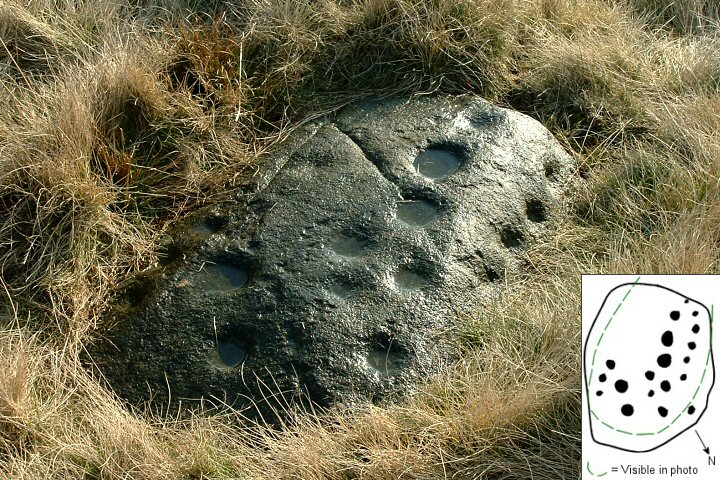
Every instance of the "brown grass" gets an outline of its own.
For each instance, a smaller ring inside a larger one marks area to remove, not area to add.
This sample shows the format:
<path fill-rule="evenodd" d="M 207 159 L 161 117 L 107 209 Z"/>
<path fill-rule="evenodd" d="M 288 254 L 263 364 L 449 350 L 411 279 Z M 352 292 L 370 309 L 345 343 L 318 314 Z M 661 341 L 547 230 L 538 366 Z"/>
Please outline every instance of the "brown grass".
<path fill-rule="evenodd" d="M 0 5 L 0 272 L 4 306 L 0 346 L 0 478 L 547 478 L 577 478 L 579 470 L 580 386 L 579 274 L 584 273 L 716 273 L 719 258 L 720 70 L 717 5 L 712 1 L 616 0 L 328 0 L 314 1 L 254 0 L 240 4 L 217 1 L 166 1 L 118 2 L 104 1 L 6 2 Z M 156 263 L 163 233 L 179 218 L 229 186 L 241 184 L 262 167 L 261 154 L 301 123 L 366 95 L 474 93 L 532 115 L 544 123 L 579 161 L 582 180 L 567 218 L 558 221 L 557 234 L 529 252 L 530 271 L 511 279 L 498 301 L 461 320 L 456 335 L 465 355 L 424 387 L 393 404 L 297 416 L 278 429 L 238 422 L 238 412 L 198 414 L 189 420 L 130 410 L 78 361 L 87 342 L 103 330 L 103 314 L 119 284 Z"/>

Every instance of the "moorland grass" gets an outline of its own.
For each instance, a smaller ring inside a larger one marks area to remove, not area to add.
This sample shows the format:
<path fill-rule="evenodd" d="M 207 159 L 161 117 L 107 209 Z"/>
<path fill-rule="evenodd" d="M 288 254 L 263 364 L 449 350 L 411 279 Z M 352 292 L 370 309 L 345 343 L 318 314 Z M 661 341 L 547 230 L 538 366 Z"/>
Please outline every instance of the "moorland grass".
<path fill-rule="evenodd" d="M 0 338 L 0 478 L 41 478 L 577 478 L 580 471 L 580 273 L 717 273 L 720 248 L 720 102 L 719 11 L 711 0 L 402 0 L 96 1 L 40 1 L 0 3 L 0 275 L 3 304 Z M 526 272 L 507 279 L 507 288 L 497 299 L 461 321 L 454 336 L 465 355 L 416 392 L 391 404 L 297 416 L 275 428 L 239 421 L 240 412 L 228 411 L 180 419 L 172 412 L 131 411 L 79 362 L 84 346 L 103 333 L 103 314 L 120 284 L 157 263 L 163 234 L 183 215 L 262 170 L 262 154 L 305 121 L 368 95 L 475 94 L 531 115 L 545 124 L 578 161 L 578 183 L 566 218 L 557 220 L 556 233 L 531 249 Z"/>

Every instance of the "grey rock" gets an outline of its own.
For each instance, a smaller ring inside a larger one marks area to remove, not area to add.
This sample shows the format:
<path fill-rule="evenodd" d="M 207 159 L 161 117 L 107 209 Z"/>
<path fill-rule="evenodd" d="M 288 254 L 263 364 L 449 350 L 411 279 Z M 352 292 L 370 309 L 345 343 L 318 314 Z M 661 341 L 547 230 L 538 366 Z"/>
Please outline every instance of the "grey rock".
<path fill-rule="evenodd" d="M 453 326 L 456 312 L 496 295 L 506 274 L 522 268 L 525 248 L 539 237 L 550 234 L 552 217 L 562 212 L 565 195 L 573 180 L 573 161 L 539 122 L 473 97 L 426 97 L 366 102 L 308 126 L 268 159 L 268 174 L 257 181 L 257 193 L 237 195 L 236 200 L 217 207 L 175 238 L 185 238 L 187 245 L 176 248 L 172 263 L 138 278 L 116 310 L 114 325 L 90 350 L 93 358 L 116 392 L 134 404 L 152 399 L 156 405 L 175 405 L 180 399 L 220 399 L 237 407 L 257 403 L 260 414 L 271 415 L 272 408 L 306 397 L 321 406 L 383 398 L 392 392 L 407 392 L 454 352 L 441 333 Z"/>

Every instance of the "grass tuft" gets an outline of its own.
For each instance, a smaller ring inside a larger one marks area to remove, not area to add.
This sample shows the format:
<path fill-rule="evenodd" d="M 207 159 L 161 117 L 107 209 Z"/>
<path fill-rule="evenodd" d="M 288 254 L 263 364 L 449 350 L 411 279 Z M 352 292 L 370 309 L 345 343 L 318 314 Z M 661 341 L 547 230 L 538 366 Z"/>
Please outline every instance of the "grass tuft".
<path fill-rule="evenodd" d="M 73 39 L 37 18 L 25 8 L 18 5 L 0 5 L 0 64 L 1 72 L 16 78 L 24 78 L 26 82 L 30 81 L 26 76 L 35 74 L 39 75 L 50 74 L 53 67 L 57 68 L 62 57 L 69 55 L 73 49 Z"/>

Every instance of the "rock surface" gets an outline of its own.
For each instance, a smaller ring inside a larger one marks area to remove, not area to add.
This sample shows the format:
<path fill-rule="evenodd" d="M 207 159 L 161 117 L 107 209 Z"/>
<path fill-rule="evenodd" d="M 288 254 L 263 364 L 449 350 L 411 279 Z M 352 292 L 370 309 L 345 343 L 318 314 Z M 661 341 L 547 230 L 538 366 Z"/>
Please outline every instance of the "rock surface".
<path fill-rule="evenodd" d="M 350 403 L 370 397 L 378 400 L 390 392 L 405 391 L 435 368 L 452 351 L 439 340 L 441 332 L 452 326 L 455 309 L 489 297 L 497 290 L 507 272 L 521 268 L 524 247 L 549 231 L 552 216 L 561 211 L 564 195 L 572 178 L 573 162 L 544 127 L 528 117 L 468 96 L 373 101 L 352 106 L 299 132 L 269 160 L 270 181 L 254 195 L 238 195 L 235 204 L 218 206 L 184 234 L 198 242 L 154 275 L 142 276 L 127 292 L 127 304 L 119 308 L 105 339 L 92 346 L 92 357 L 117 393 L 131 402 L 153 401 L 162 405 L 183 399 L 216 398 L 239 407 L 255 401 L 266 415 L 281 393 L 286 401 L 300 392 L 317 404 Z"/>

